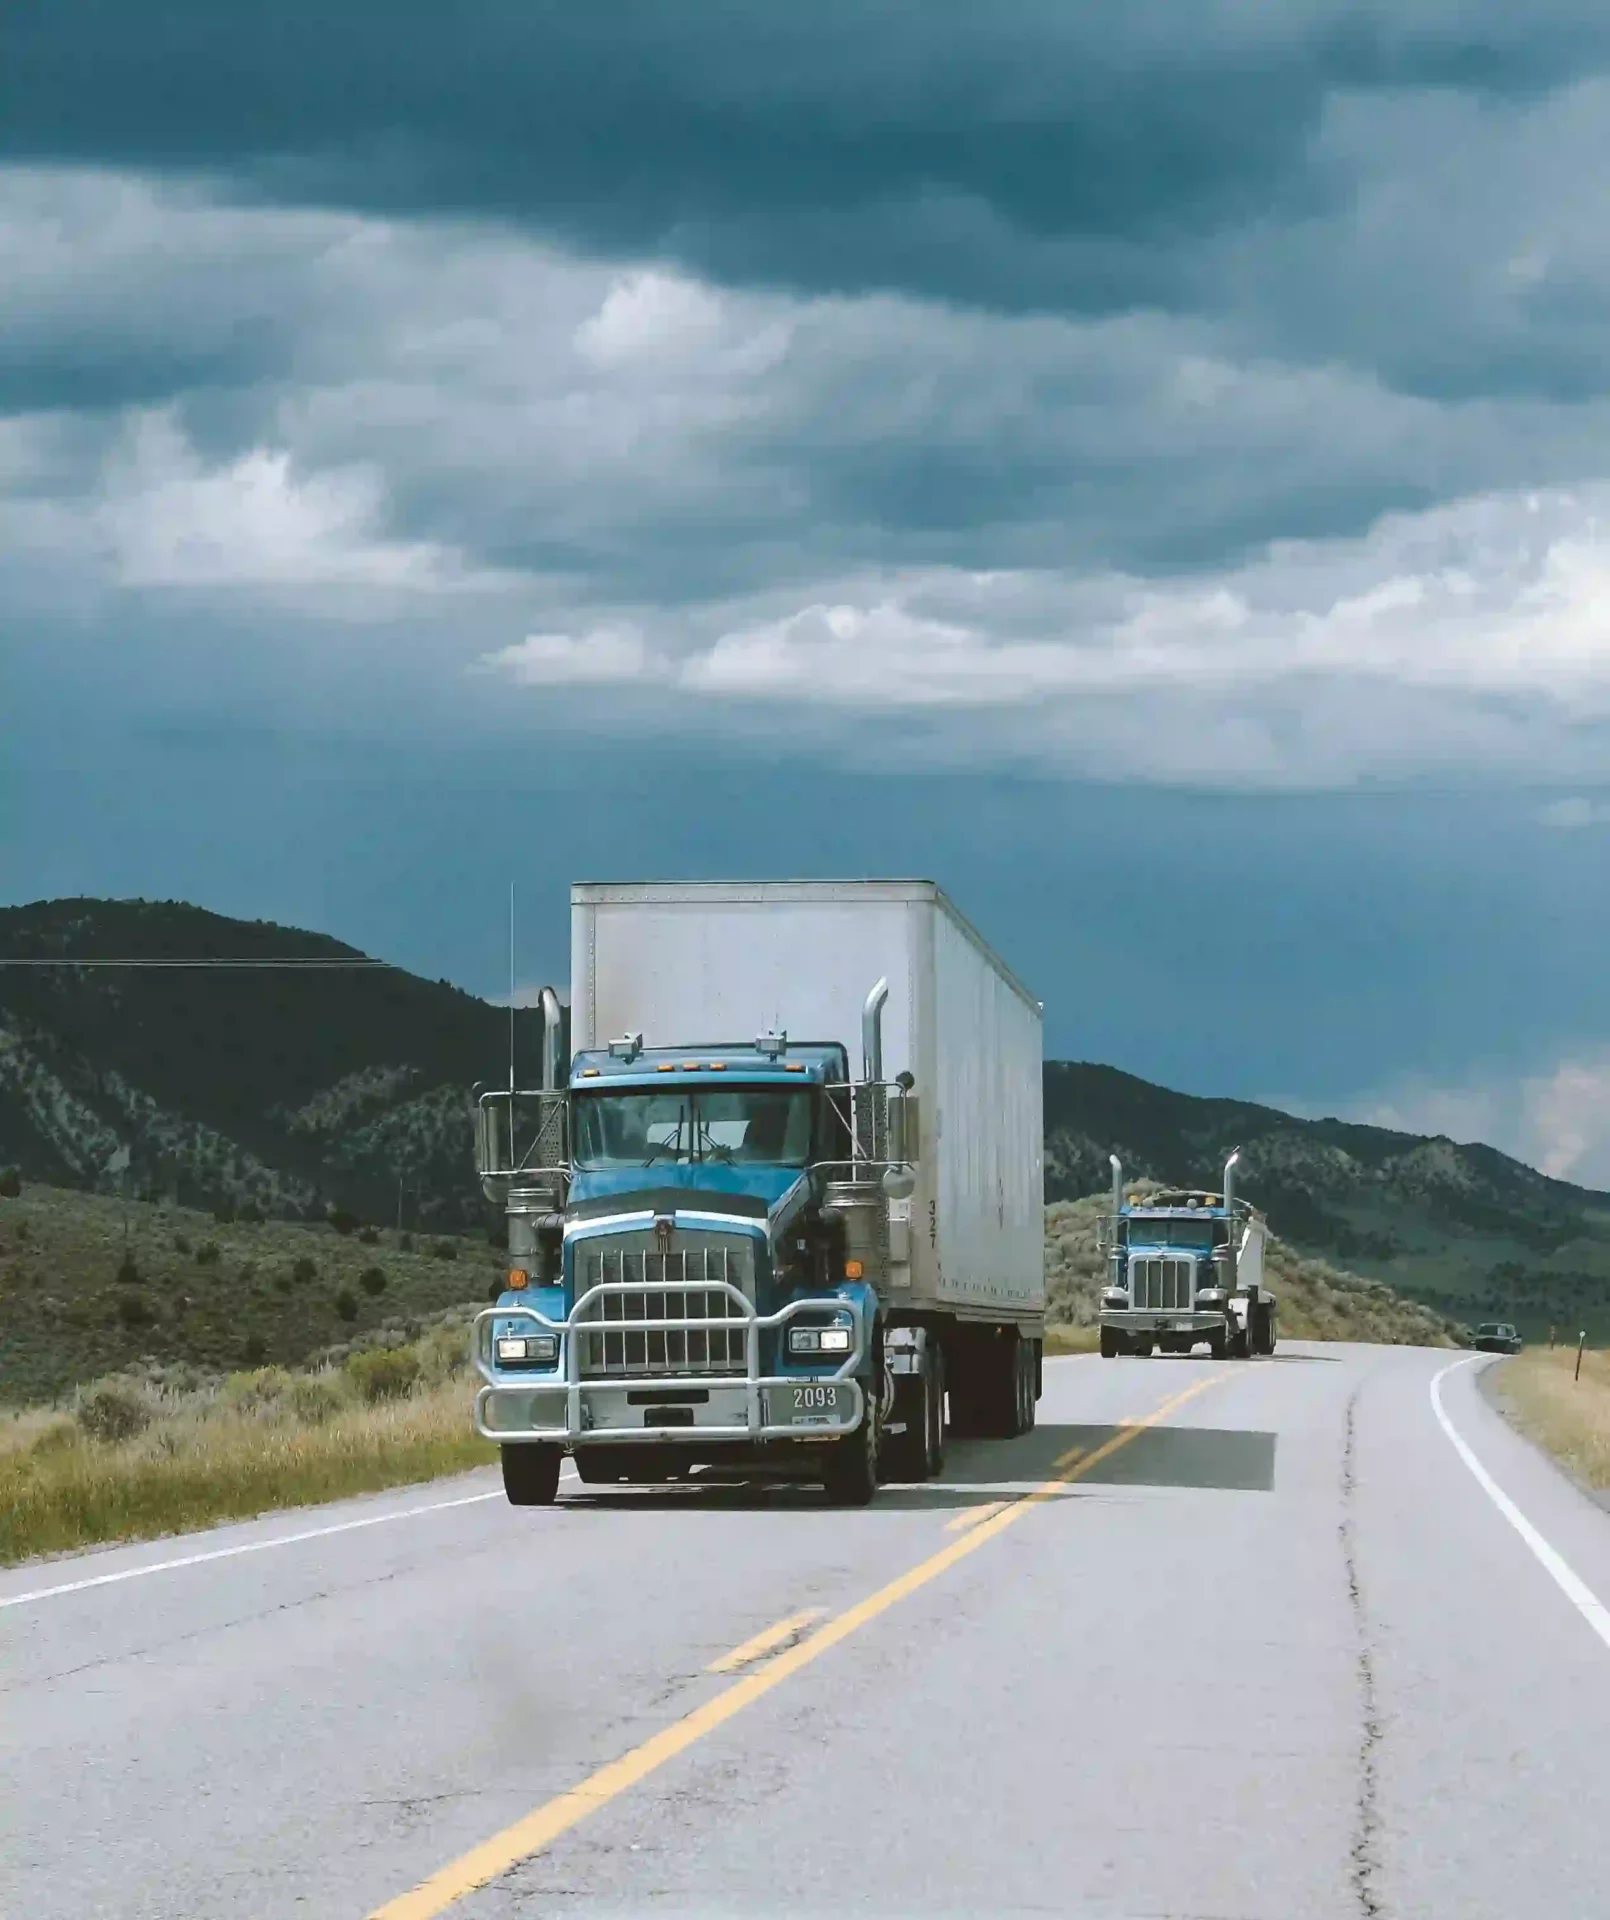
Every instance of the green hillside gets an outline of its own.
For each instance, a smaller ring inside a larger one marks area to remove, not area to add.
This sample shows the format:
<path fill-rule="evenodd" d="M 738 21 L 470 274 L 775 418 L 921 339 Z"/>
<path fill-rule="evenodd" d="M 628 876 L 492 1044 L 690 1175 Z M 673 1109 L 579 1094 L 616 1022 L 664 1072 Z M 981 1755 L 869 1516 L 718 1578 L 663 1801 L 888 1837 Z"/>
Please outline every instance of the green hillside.
<path fill-rule="evenodd" d="M 137 1365 L 182 1365 L 210 1373 L 304 1361 L 310 1354 L 388 1324 L 404 1329 L 450 1306 L 487 1299 L 506 1262 L 483 1236 L 420 1235 L 368 1228 L 342 1234 L 333 1228 L 275 1221 L 226 1223 L 198 1210 L 112 1198 L 26 1184 L 20 1194 L 0 1199 L 0 1402 L 16 1405 L 45 1401 L 78 1384 Z"/>
<path fill-rule="evenodd" d="M 109 1188 L 106 1163 L 123 1146 L 130 1150 L 129 1191 L 205 1208 L 248 1206 L 278 1216 L 321 1219 L 332 1202 L 371 1218 L 395 1218 L 399 1205 L 414 1223 L 464 1227 L 482 1223 L 481 1200 L 470 1168 L 471 1084 L 507 1072 L 508 1014 L 446 984 L 424 981 L 399 970 L 115 970 L 0 968 L 0 1163 L 18 1166 L 26 1178 L 62 1185 Z M 326 937 L 265 923 L 228 920 L 185 905 L 72 900 L 0 911 L 0 958 L 210 958 L 258 961 L 357 961 L 365 957 Z M 521 1045 L 536 1016 L 519 1015 Z"/>

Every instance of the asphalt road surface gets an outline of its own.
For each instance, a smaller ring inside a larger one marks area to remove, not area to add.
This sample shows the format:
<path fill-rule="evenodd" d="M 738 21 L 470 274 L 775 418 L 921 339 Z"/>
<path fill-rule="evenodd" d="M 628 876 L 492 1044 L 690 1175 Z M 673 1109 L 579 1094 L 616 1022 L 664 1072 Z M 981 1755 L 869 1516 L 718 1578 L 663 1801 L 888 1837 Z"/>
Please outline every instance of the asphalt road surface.
<path fill-rule="evenodd" d="M 954 1444 L 941 1482 L 885 1490 L 868 1511 L 829 1511 L 807 1490 L 592 1494 L 567 1475 L 556 1510 L 511 1510 L 488 1475 L 0 1575 L 0 1912 L 14 1920 L 272 1920 L 276 1916 L 792 1915 L 1031 1914 L 1195 1919 L 1600 1920 L 1610 1909 L 1610 1623 L 1610 1520 L 1505 1428 L 1476 1389 L 1477 1368 L 1448 1353 L 1287 1343 L 1272 1361 L 1072 1359 L 1048 1363 L 1038 1431 L 1017 1443 Z"/>

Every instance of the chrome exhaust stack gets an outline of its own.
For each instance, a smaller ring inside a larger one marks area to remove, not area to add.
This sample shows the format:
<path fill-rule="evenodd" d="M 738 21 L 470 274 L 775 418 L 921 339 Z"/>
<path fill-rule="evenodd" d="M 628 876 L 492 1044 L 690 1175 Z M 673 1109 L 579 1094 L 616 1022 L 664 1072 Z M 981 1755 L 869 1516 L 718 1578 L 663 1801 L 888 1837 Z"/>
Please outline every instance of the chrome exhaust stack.
<path fill-rule="evenodd" d="M 1231 1152 L 1224 1166 L 1222 1197 L 1227 1218 L 1227 1277 L 1229 1290 L 1234 1291 L 1238 1284 L 1238 1253 L 1236 1237 L 1234 1177 L 1242 1152 L 1238 1147 Z"/>
<path fill-rule="evenodd" d="M 886 978 L 880 978 L 867 995 L 862 1014 L 863 1078 L 870 1083 L 882 1082 L 883 1074 L 882 1034 L 881 1027 L 882 1009 L 888 998 L 889 986 Z"/>
<path fill-rule="evenodd" d="M 1238 1146 L 1230 1154 L 1225 1164 L 1223 1178 L 1223 1202 L 1227 1214 L 1233 1217 L 1234 1197 L 1234 1171 L 1241 1158 L 1241 1151 Z"/>
<path fill-rule="evenodd" d="M 543 1021 L 543 1035 L 541 1089 L 545 1093 L 550 1094 L 560 1090 L 563 1074 L 563 1063 L 561 1058 L 563 1011 L 556 990 L 545 985 L 541 990 L 540 998 Z"/>

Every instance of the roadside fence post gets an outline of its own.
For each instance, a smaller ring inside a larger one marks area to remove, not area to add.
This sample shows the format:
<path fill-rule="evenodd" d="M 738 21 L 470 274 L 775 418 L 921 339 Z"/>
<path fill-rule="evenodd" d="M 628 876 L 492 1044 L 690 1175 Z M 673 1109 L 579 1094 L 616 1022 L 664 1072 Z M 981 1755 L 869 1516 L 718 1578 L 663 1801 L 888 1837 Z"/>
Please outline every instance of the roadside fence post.
<path fill-rule="evenodd" d="M 1579 1335 L 1574 1373 L 1574 1380 L 1579 1380 L 1581 1368 L 1583 1349 L 1585 1344 L 1586 1334 L 1584 1329 Z"/>

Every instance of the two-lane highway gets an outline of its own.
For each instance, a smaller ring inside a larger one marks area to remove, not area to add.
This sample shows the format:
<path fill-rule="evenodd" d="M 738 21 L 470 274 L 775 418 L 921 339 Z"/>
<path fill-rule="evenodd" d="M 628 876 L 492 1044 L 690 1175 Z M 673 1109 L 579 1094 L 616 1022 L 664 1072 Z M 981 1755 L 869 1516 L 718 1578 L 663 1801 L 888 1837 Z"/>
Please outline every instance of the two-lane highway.
<path fill-rule="evenodd" d="M 1043 1913 L 1293 1920 L 1295 1916 L 1594 1916 L 1610 1902 L 1609 1643 L 1592 1608 L 1610 1593 L 1610 1523 L 1495 1418 L 1457 1357 L 1417 1350 L 1286 1345 L 1272 1361 L 1052 1361 L 1036 1433 L 1016 1443 L 954 1445 L 941 1482 L 884 1491 L 869 1511 L 826 1510 L 814 1492 L 699 1489 L 600 1496 L 567 1479 L 558 1509 L 510 1510 L 489 1475 L 0 1575 L 0 1912 L 21 1920 L 427 1915 Z"/>

